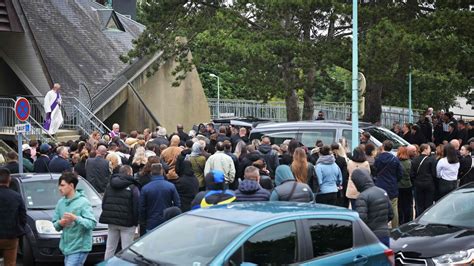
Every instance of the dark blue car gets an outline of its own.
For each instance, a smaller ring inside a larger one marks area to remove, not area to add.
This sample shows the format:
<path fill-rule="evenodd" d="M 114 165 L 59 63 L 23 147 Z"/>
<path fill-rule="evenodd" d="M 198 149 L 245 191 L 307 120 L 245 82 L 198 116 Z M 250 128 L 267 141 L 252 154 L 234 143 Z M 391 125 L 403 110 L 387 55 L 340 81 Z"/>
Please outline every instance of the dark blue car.
<path fill-rule="evenodd" d="M 318 204 L 281 202 L 257 202 L 255 203 L 235 203 L 187 212 L 160 226 L 146 235 L 102 265 L 191 265 L 195 266 L 208 265 L 282 265 L 291 264 L 314 265 L 393 265 L 393 252 L 381 243 L 365 224 L 359 219 L 358 214 L 348 209 Z"/>

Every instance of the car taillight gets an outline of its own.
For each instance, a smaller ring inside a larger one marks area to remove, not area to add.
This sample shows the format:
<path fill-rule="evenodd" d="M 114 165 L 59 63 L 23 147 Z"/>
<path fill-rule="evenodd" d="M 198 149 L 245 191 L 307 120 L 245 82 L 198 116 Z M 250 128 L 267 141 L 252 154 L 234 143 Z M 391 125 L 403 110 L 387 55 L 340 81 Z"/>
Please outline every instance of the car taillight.
<path fill-rule="evenodd" d="M 384 252 L 384 253 L 386 256 L 391 265 L 394 266 L 395 264 L 395 257 L 394 253 L 392 249 L 386 249 Z"/>

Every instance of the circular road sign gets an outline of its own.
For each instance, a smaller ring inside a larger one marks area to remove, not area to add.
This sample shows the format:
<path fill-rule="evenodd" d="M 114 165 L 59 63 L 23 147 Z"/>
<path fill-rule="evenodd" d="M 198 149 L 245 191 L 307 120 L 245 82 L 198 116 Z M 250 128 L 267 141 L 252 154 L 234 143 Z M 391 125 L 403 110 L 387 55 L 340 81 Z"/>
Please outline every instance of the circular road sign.
<path fill-rule="evenodd" d="M 15 103 L 15 114 L 19 121 L 20 120 L 22 122 L 26 121 L 29 117 L 31 111 L 31 107 L 29 102 L 26 98 L 22 97 L 21 97 L 17 99 Z"/>

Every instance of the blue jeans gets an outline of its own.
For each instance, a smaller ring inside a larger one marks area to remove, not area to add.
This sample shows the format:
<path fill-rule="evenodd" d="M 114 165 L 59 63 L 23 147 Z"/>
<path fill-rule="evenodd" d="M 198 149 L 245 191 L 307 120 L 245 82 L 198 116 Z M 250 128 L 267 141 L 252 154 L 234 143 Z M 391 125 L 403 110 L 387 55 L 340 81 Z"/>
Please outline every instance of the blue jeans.
<path fill-rule="evenodd" d="M 64 262 L 65 266 L 76 266 L 80 265 L 80 266 L 84 265 L 88 255 L 88 252 L 80 252 L 72 254 L 65 256 Z"/>

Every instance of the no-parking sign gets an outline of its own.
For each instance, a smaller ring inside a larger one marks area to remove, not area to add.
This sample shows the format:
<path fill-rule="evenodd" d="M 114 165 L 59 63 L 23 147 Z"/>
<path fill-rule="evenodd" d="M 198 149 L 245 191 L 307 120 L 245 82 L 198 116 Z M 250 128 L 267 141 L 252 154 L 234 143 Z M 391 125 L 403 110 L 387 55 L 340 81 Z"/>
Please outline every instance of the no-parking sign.
<path fill-rule="evenodd" d="M 29 102 L 26 98 L 22 97 L 20 97 L 16 100 L 15 105 L 15 114 L 19 121 L 20 120 L 22 122 L 26 121 L 28 119 L 31 112 L 31 107 Z"/>

